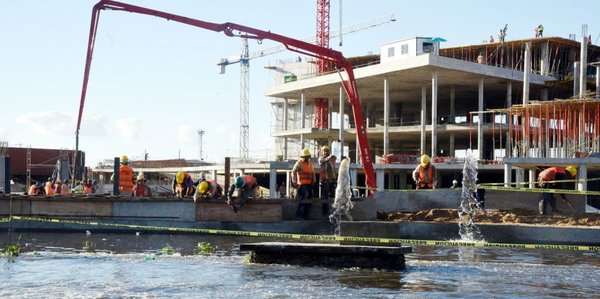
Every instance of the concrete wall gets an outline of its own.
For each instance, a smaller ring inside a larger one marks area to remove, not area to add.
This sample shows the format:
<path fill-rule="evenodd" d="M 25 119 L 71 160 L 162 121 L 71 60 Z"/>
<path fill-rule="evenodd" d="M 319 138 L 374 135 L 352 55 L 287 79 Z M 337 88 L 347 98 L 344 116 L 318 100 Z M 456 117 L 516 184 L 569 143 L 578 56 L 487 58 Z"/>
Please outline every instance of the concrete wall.
<path fill-rule="evenodd" d="M 537 225 L 482 224 L 476 224 L 480 230 L 485 241 L 495 243 L 553 244 L 572 245 L 592 245 L 596 246 L 600 244 L 600 228 L 594 227 L 541 226 Z M 389 238 L 427 240 L 460 240 L 458 223 L 414 222 L 342 222 L 340 226 L 340 235 L 347 236 Z"/>
<path fill-rule="evenodd" d="M 403 190 L 402 192 L 382 191 L 376 192 L 375 198 L 378 211 L 386 212 L 387 213 L 397 211 L 416 211 L 434 209 L 456 209 L 460 206 L 461 196 L 461 189 L 437 189 L 433 190 Z"/>
<path fill-rule="evenodd" d="M 522 192 L 499 190 L 486 190 L 485 209 L 510 210 L 524 210 L 536 214 L 538 213 L 538 204 L 541 193 L 533 192 Z M 567 194 L 566 196 L 573 209 L 566 204 L 561 198 L 559 194 L 555 194 L 557 208 L 561 214 L 574 214 L 585 213 L 587 201 L 587 197 L 583 195 L 573 195 Z M 551 209 L 549 205 L 547 205 L 547 210 L 550 214 Z"/>

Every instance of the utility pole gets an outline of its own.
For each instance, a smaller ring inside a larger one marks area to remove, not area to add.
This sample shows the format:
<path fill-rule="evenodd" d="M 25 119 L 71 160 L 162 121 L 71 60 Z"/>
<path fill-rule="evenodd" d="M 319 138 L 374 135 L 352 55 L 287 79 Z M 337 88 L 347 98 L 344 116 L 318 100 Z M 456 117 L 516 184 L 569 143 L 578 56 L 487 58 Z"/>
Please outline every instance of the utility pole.
<path fill-rule="evenodd" d="M 203 136 L 205 132 L 204 130 L 200 129 L 197 132 L 199 136 L 199 141 L 200 157 L 200 161 L 203 161 L 203 149 L 202 151 L 203 143 Z"/>

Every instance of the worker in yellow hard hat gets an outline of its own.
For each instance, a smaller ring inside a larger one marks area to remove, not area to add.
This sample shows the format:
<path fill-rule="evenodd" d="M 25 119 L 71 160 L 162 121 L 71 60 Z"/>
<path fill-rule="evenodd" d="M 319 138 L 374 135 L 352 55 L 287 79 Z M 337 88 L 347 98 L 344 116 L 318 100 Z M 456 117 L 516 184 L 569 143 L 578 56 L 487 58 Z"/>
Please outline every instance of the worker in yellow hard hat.
<path fill-rule="evenodd" d="M 123 154 L 119 160 L 120 165 L 119 170 L 118 184 L 119 194 L 121 196 L 129 197 L 133 196 L 134 180 L 134 172 L 131 166 L 129 166 L 129 160 L 127 156 Z M 114 173 L 109 180 L 114 181 Z M 82 182 L 82 185 L 86 183 Z"/>
<path fill-rule="evenodd" d="M 178 171 L 173 181 L 172 186 L 172 193 L 174 196 L 181 197 L 194 196 L 195 188 L 193 180 L 189 173 L 181 171 Z"/>
<path fill-rule="evenodd" d="M 297 193 L 297 197 L 300 201 L 295 215 L 299 218 L 306 219 L 309 215 L 310 203 L 301 202 L 313 198 L 313 186 L 316 182 L 316 176 L 313 164 L 310 160 L 311 156 L 310 150 L 306 148 L 302 150 L 301 149 L 300 158 L 295 164 L 292 170 L 292 186 L 298 189 Z"/>
<path fill-rule="evenodd" d="M 148 185 L 146 184 L 147 180 L 143 173 L 139 173 L 137 177 L 136 184 L 133 191 L 135 197 L 151 197 L 152 193 Z"/>
<path fill-rule="evenodd" d="M 216 182 L 210 179 L 205 179 L 198 184 L 197 190 L 194 194 L 194 199 L 195 203 L 198 199 L 204 198 L 202 199 L 209 199 L 216 198 L 223 195 L 223 190 L 221 186 Z"/>
<path fill-rule="evenodd" d="M 416 184 L 416 189 L 435 189 L 437 179 L 435 166 L 431 165 L 430 157 L 426 154 L 423 154 L 420 159 L 420 163 L 413 172 L 412 177 Z"/>
<path fill-rule="evenodd" d="M 565 168 L 556 166 L 545 169 L 538 174 L 538 184 L 541 188 L 550 189 L 568 189 L 568 185 L 566 184 L 565 180 L 577 178 L 577 167 L 570 165 Z M 538 205 L 538 212 L 542 215 L 547 215 L 547 205 L 549 202 L 553 213 L 554 212 L 559 212 L 556 207 L 556 200 L 553 193 L 545 192 L 540 194 L 540 199 Z M 565 194 L 560 194 L 563 201 L 570 205 Z"/>

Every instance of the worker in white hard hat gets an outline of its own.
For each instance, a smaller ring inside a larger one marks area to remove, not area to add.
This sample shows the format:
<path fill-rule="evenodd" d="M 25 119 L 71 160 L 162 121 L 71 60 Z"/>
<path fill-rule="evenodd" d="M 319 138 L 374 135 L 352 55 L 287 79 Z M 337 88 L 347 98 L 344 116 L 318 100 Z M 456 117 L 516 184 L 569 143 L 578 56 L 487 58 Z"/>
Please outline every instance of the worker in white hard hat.
<path fill-rule="evenodd" d="M 458 183 L 458 182 L 455 178 L 452 182 L 452 184 L 451 189 L 455 189 L 459 188 Z"/>
<path fill-rule="evenodd" d="M 151 197 L 152 195 L 151 190 L 147 184 L 147 180 L 144 174 L 143 173 L 139 173 L 137 177 L 136 184 L 133 191 L 135 197 Z"/>
<path fill-rule="evenodd" d="M 316 182 L 316 176 L 313 164 L 310 160 L 311 156 L 310 150 L 306 148 L 301 151 L 299 160 L 295 164 L 292 170 L 292 186 L 298 189 L 297 193 L 297 197 L 300 201 L 296 212 L 296 216 L 303 219 L 307 219 L 310 207 L 310 203 L 301 202 L 313 198 L 313 186 Z"/>
<path fill-rule="evenodd" d="M 413 172 L 412 177 L 416 184 L 416 189 L 435 189 L 437 179 L 436 176 L 436 170 L 434 166 L 430 162 L 430 158 L 427 154 L 423 154 L 420 159 L 420 163 Z"/>
<path fill-rule="evenodd" d="M 326 145 L 321 148 L 321 154 L 319 157 L 318 161 L 320 165 L 320 177 L 319 177 L 321 189 L 321 198 L 324 199 L 331 198 L 335 198 L 335 192 L 337 180 L 336 160 L 336 156 L 331 154 L 330 147 Z"/>

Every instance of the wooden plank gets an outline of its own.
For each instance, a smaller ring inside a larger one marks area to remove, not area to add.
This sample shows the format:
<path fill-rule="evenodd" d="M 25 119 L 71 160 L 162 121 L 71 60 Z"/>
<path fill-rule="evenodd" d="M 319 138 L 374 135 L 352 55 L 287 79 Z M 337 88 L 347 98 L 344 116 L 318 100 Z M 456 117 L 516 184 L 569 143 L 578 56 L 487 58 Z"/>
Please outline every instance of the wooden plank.
<path fill-rule="evenodd" d="M 196 206 L 196 221 L 224 221 L 247 222 L 282 222 L 282 207 L 280 202 L 274 202 L 270 203 L 262 202 L 251 202 L 245 206 L 236 213 L 224 202 L 217 202 L 199 201 Z"/>
<path fill-rule="evenodd" d="M 50 200 L 46 201 L 31 201 L 31 211 L 32 215 L 68 216 L 103 216 L 107 217 L 112 216 L 112 202 L 101 202 L 79 201 L 59 201 Z"/>

